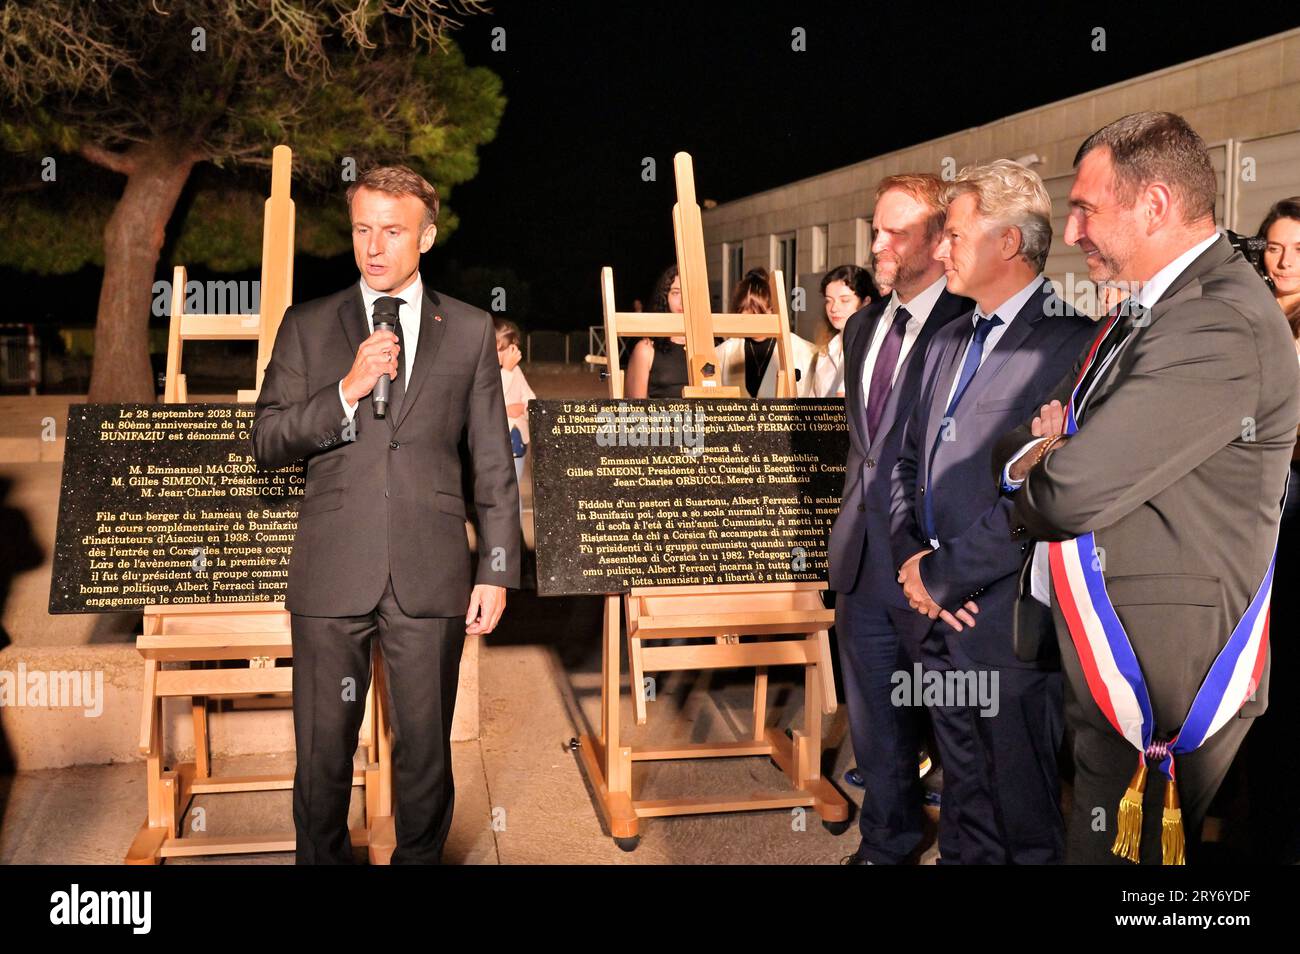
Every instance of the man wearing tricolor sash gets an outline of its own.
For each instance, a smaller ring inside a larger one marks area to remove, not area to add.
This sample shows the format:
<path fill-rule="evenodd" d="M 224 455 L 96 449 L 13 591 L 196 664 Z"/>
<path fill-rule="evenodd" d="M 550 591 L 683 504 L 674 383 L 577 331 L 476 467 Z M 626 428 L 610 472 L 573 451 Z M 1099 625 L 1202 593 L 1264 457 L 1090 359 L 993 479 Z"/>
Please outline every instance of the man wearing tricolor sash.
<path fill-rule="evenodd" d="M 1179 115 L 1149 112 L 1125 116 L 1091 135 L 1078 151 L 1064 240 L 1084 251 L 1091 279 L 1128 295 L 1099 322 L 1093 341 L 1033 420 L 1000 440 L 993 457 L 1004 490 L 1015 497 L 1012 524 L 1037 541 L 1023 575 L 1016 652 L 1033 652 L 1033 606 L 1049 605 L 1067 681 L 1066 712 L 1076 769 L 1066 859 L 1078 863 L 1129 861 L 1176 864 L 1196 855 L 1201 821 L 1254 717 L 1267 706 L 1268 608 L 1278 523 L 1300 412 L 1300 378 L 1286 322 L 1257 273 L 1215 228 L 1216 178 L 1204 143 Z"/>

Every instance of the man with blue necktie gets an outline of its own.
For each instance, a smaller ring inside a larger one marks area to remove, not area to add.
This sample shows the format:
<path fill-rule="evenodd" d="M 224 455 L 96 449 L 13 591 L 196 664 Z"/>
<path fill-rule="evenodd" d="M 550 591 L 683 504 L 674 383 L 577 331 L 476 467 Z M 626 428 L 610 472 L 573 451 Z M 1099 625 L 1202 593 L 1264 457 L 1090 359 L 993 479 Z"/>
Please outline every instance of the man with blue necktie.
<path fill-rule="evenodd" d="M 992 448 L 1008 426 L 1036 406 L 1089 342 L 1093 324 L 1061 301 L 1041 274 L 1051 243 L 1050 200 L 1038 175 L 1016 163 L 1001 160 L 963 171 L 948 189 L 947 218 L 936 256 L 945 266 L 949 288 L 976 300 L 975 310 L 936 333 L 926 352 L 922 391 L 910 418 L 891 482 L 893 558 L 909 610 L 891 610 L 901 631 L 920 641 L 924 685 L 942 687 L 937 697 L 925 692 L 946 777 L 938 843 L 943 863 L 1055 863 L 1061 860 L 1063 837 L 1056 760 L 1062 729 L 1061 678 L 1054 660 L 1021 661 L 1013 653 L 1011 633 L 1017 578 L 1028 544 L 1012 533 L 1011 501 L 988 476 Z M 898 696 L 904 703 L 922 696 L 916 689 Z"/>

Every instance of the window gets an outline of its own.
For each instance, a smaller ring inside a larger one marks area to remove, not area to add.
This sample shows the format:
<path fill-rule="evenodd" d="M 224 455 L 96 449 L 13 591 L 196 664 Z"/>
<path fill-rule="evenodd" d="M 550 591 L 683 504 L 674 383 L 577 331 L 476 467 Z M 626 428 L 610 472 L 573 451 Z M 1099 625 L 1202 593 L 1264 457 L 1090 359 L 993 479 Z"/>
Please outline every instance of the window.
<path fill-rule="evenodd" d="M 772 236 L 772 261 L 770 267 L 774 269 L 780 269 L 783 273 L 787 286 L 797 279 L 796 266 L 796 240 L 795 233 L 791 232 Z"/>
<path fill-rule="evenodd" d="M 723 243 L 724 274 L 723 279 L 724 289 L 728 295 L 731 290 L 744 274 L 744 267 L 743 242 Z"/>
<path fill-rule="evenodd" d="M 813 226 L 811 234 L 812 239 L 811 252 L 811 272 L 820 273 L 827 271 L 828 226 Z"/>
<path fill-rule="evenodd" d="M 869 218 L 859 216 L 855 221 L 856 232 L 855 237 L 855 252 L 854 261 L 858 266 L 866 268 L 870 267 L 871 261 L 872 232 Z"/>
<path fill-rule="evenodd" d="M 771 268 L 780 270 L 783 276 L 786 293 L 786 303 L 792 330 L 796 319 L 791 297 L 798 281 L 797 264 L 797 249 L 795 233 L 791 232 L 771 236 Z"/>

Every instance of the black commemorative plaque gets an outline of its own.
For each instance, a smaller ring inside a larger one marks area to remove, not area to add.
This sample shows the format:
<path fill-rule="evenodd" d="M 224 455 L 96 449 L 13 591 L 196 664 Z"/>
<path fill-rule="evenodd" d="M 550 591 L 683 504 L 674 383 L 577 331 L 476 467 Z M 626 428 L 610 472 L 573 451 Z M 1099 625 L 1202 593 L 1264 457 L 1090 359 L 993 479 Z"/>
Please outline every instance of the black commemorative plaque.
<path fill-rule="evenodd" d="M 272 471 L 258 468 L 249 439 L 255 408 L 239 404 L 173 404 L 139 405 L 75 404 L 69 408 L 50 600 L 50 613 L 130 611 L 148 604 L 268 601 L 283 600 L 304 480 L 302 463 Z"/>
<path fill-rule="evenodd" d="M 828 578 L 827 539 L 840 503 L 848 442 L 843 399 L 709 399 L 606 401 L 534 401 L 529 404 L 539 595 L 623 593 L 631 586 L 816 581 Z"/>

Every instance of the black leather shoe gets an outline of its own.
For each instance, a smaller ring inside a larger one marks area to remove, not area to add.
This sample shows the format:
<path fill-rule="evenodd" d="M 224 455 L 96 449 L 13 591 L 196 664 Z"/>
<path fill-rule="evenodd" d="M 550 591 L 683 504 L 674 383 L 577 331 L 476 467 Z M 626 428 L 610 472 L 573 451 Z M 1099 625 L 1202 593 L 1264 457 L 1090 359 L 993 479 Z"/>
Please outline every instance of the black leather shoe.
<path fill-rule="evenodd" d="M 843 857 L 840 862 L 841 865 L 874 865 L 874 863 L 860 853 L 855 853 Z"/>

